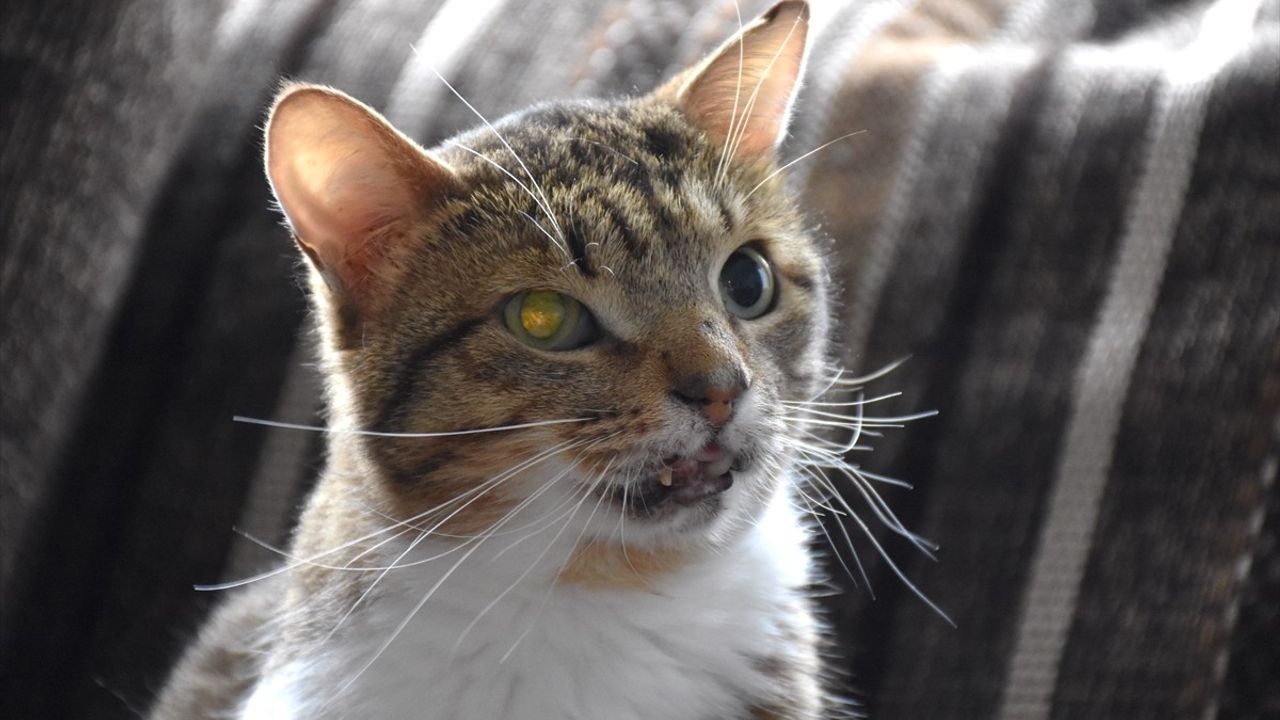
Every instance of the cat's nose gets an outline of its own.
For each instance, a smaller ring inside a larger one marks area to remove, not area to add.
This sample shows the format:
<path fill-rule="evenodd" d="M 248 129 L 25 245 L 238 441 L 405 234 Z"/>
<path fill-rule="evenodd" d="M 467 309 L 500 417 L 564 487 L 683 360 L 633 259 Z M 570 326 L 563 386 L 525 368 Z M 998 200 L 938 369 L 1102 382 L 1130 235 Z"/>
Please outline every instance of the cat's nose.
<path fill-rule="evenodd" d="M 712 373 L 700 373 L 683 376 L 676 379 L 673 384 L 672 395 L 681 402 L 697 409 L 716 427 L 724 426 L 733 416 L 736 401 L 747 388 L 747 380 L 743 371 L 738 368 L 724 368 Z"/>

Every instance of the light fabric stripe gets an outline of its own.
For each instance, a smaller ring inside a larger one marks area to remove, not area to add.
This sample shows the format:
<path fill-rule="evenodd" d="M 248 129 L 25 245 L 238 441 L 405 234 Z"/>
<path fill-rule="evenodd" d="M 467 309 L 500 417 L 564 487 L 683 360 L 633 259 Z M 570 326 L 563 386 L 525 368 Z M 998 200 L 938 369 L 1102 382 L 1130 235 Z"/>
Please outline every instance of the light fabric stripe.
<path fill-rule="evenodd" d="M 999 30 L 984 42 L 953 48 L 939 53 L 921 88 L 918 105 L 880 222 L 870 241 L 857 278 L 850 286 L 851 298 L 845 311 L 843 344 L 846 349 L 845 361 L 856 374 L 861 367 L 872 327 L 883 291 L 914 207 L 919 204 L 918 189 L 929 170 L 927 151 L 929 144 L 947 120 L 943 112 L 954 108 L 948 101 L 958 78 L 980 60 L 997 70 L 1007 68 L 1007 60 L 1016 60 L 1030 51 L 1013 43 L 1021 38 L 1016 34 L 1049 25 L 1064 39 L 1074 37 L 1080 30 L 1087 14 L 1078 10 L 1066 21 L 1047 17 L 1051 7 L 1059 9 L 1058 5 L 1042 0 L 1023 0 L 1007 11 Z M 1002 123 L 1000 116 L 1008 110 L 1007 106 L 991 109 L 992 114 L 983 122 L 974 124 L 983 134 L 975 133 L 967 139 L 970 176 L 977 172 Z M 976 189 L 971 187 L 962 203 L 953 202 L 952 212 L 965 213 Z"/>
<path fill-rule="evenodd" d="M 920 206 L 920 188 L 931 168 L 930 143 L 950 119 L 946 112 L 956 107 L 951 92 L 964 90 L 957 81 L 980 66 L 1005 76 L 1011 66 L 1025 67 L 1029 56 L 1025 53 L 1021 59 L 979 51 L 971 46 L 961 46 L 940 52 L 921 89 L 920 99 L 883 212 L 858 270 L 858 277 L 850 286 L 851 297 L 844 312 L 844 345 L 847 353 L 844 360 L 855 373 L 866 370 L 862 365 L 878 307 L 908 225 Z M 984 110 L 983 121 L 967 123 L 974 131 L 962 139 L 964 147 L 948 158 L 951 176 L 972 178 L 977 174 L 1000 127 L 1012 94 L 1012 83 L 1005 82 L 992 89 L 998 94 Z M 965 219 L 977 188 L 974 182 L 956 184 L 954 194 L 940 210 L 952 216 L 953 223 L 932 223 L 936 227 L 954 227 Z"/>
<path fill-rule="evenodd" d="M 428 120 L 449 95 L 448 87 L 436 77 L 436 72 L 448 79 L 465 49 L 468 49 L 493 17 L 506 6 L 506 0 L 447 0 L 435 14 L 417 42 L 392 91 L 385 114 L 391 123 L 410 136 L 418 138 Z"/>
<path fill-rule="evenodd" d="M 905 10 L 909 3 L 904 0 L 883 0 L 865 5 L 855 2 L 840 8 L 828 8 L 825 15 L 818 15 L 815 6 L 814 24 L 817 29 L 809 55 L 805 79 L 808 86 L 801 91 L 802 112 L 797 113 L 791 137 L 787 141 L 783 152 L 790 156 L 799 156 L 833 138 L 858 129 L 847 127 L 833 127 L 839 120 L 835 111 L 837 97 L 849 68 L 866 43 Z M 788 185 L 797 192 L 806 185 L 813 163 L 803 162 L 788 170 Z M 804 111 L 808 107 L 816 108 L 816 111 Z"/>
<path fill-rule="evenodd" d="M 1075 398 L 1023 604 L 1023 609 L 998 716 L 1002 720 L 1037 720 L 1049 718 L 1058 671 L 1076 605 L 1114 449 L 1116 435 L 1131 376 L 1155 304 L 1192 169 L 1205 110 L 1214 77 L 1233 56 L 1240 37 L 1246 37 L 1258 8 L 1258 0 L 1224 0 L 1208 8 L 1194 41 L 1173 56 L 1159 88 L 1149 130 L 1142 175 L 1137 186 L 1106 295 L 1077 377 Z"/>

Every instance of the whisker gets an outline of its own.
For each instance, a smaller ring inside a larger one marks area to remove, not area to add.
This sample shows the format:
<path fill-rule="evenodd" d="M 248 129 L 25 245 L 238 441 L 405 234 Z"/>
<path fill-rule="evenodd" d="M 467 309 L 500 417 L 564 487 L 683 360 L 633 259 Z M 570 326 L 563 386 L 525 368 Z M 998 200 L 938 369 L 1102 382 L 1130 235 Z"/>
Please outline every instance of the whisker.
<path fill-rule="evenodd" d="M 538 608 L 525 631 L 520 635 L 499 661 L 499 665 L 504 663 L 524 639 L 530 633 L 544 610 L 549 599 L 556 586 L 553 578 Z M 564 571 L 581 541 L 586 531 L 605 497 L 605 493 L 600 493 L 600 497 L 571 547 L 569 553 L 554 577 L 558 578 Z M 583 499 L 570 517 L 566 522 L 565 527 L 569 525 L 586 499 L 604 479 L 615 458 L 609 461 L 585 493 Z M 554 544 L 554 537 L 551 544 Z"/>
<path fill-rule="evenodd" d="M 334 693 L 335 697 L 342 694 L 374 664 L 398 637 L 422 608 L 450 576 L 482 545 L 484 541 L 477 541 L 466 553 L 445 572 L 406 616 L 396 627 L 389 638 L 383 642 L 371 658 Z"/>
<path fill-rule="evenodd" d="M 334 693 L 335 696 L 343 693 L 379 659 L 436 592 L 478 548 L 482 546 L 489 537 L 485 536 L 475 540 L 471 548 L 446 571 L 410 611 L 368 661 Z M 406 564 L 399 566 L 402 568 L 410 565 Z"/>
<path fill-rule="evenodd" d="M 392 569 L 415 566 L 426 562 L 421 560 L 401 565 L 402 560 L 437 529 L 472 503 L 526 467 L 531 467 L 542 461 L 540 460 L 531 464 L 525 463 L 499 475 L 502 479 L 454 511 L 431 528 L 422 531 L 373 581 L 352 604 L 325 637 L 322 643 L 331 638 L 350 616 L 365 600 L 379 583 Z M 537 458 L 549 457 L 551 453 L 544 451 Z M 455 550 L 473 541 L 469 540 L 452 549 Z M 434 556 L 426 561 L 435 560 L 441 556 Z M 518 509 L 507 515 L 514 516 Z M 476 541 L 483 542 L 485 537 Z M 552 448 L 558 453 L 559 449 Z"/>
<path fill-rule="evenodd" d="M 487 604 L 476 617 L 466 626 L 453 647 L 450 655 L 451 659 L 460 647 L 468 633 L 475 627 L 484 616 L 516 587 L 526 577 L 536 568 L 546 554 L 552 548 L 559 537 L 568 526 L 567 521 L 552 539 L 547 546 L 507 588 Z M 601 476 L 609 470 L 607 465 Z M 586 523 L 590 524 L 590 517 Z M 591 488 L 584 492 L 589 493 Z"/>
<path fill-rule="evenodd" d="M 571 258 L 570 251 L 559 241 L 553 236 L 531 215 L 522 210 L 516 212 L 529 220 L 544 236 L 548 238 L 557 249 L 567 258 Z"/>
<path fill-rule="evenodd" d="M 838 384 L 849 386 L 860 386 L 865 385 L 886 375 L 894 371 L 912 357 L 909 355 L 900 358 L 866 375 L 852 378 L 843 378 L 843 370 L 838 371 L 835 382 Z"/>
<path fill-rule="evenodd" d="M 935 603 L 913 583 L 909 580 L 903 572 L 881 545 L 867 526 L 856 514 L 852 517 L 892 571 L 907 588 L 946 622 L 953 627 L 957 627 L 956 623 Z"/>
<path fill-rule="evenodd" d="M 447 143 L 471 154 L 489 164 L 504 174 L 511 180 L 534 201 L 535 205 L 550 217 L 554 226 L 555 221 L 548 206 L 544 206 L 543 202 L 525 183 L 515 176 L 505 167 L 490 157 L 454 140 L 448 140 Z M 532 216 L 525 212 L 518 211 L 527 218 L 563 253 L 568 255 L 569 251 L 562 238 L 554 237 L 547 231 Z"/>
<path fill-rule="evenodd" d="M 733 135 L 732 131 L 737 121 L 737 114 L 739 106 L 745 60 L 745 39 L 742 34 L 743 28 L 741 10 L 738 0 L 733 0 L 738 26 L 738 70 L 735 88 L 734 102 L 731 111 L 729 126 L 730 130 L 726 135 L 725 140 L 716 169 L 715 182 L 718 186 L 722 181 L 728 156 L 730 141 Z"/>
<path fill-rule="evenodd" d="M 834 521 L 845 539 L 848 548 L 870 597 L 875 599 L 875 592 L 850 536 L 840 516 L 837 514 Z M 822 521 L 820 518 L 817 522 L 821 531 L 828 541 L 837 560 L 855 587 L 859 587 L 859 584 Z M 810 472 L 809 475 L 810 479 L 816 480 L 818 476 Z"/>
<path fill-rule="evenodd" d="M 528 539 L 541 533 L 553 526 L 559 520 L 566 514 L 554 515 L 559 511 L 574 502 L 574 494 L 570 493 L 569 497 L 554 507 L 533 523 L 527 524 L 525 528 L 541 523 L 548 518 L 552 519 L 533 531 L 519 538 L 506 546 L 493 556 L 492 560 L 496 560 L 513 548 L 523 543 Z M 619 435 L 623 431 L 617 431 L 591 442 L 586 449 L 576 457 L 570 467 L 558 475 L 533 494 L 536 496 L 544 492 L 555 482 L 562 478 L 574 469 L 580 461 L 582 456 L 593 447 Z"/>
<path fill-rule="evenodd" d="M 779 45 L 757 82 L 755 87 L 744 108 L 742 117 L 737 130 L 729 156 L 730 162 L 735 157 L 743 139 L 750 121 L 750 116 L 764 82 L 792 36 L 801 23 L 801 16 L 797 16 L 787 34 Z"/>
<path fill-rule="evenodd" d="M 541 196 L 543 208 L 556 231 L 557 235 L 563 238 L 564 234 L 551 211 L 549 202 L 545 193 L 531 172 L 503 135 L 446 79 L 433 66 L 428 63 L 428 67 L 436 76 L 472 113 L 476 115 L 497 138 L 510 153 L 524 171 L 530 182 Z"/>
<path fill-rule="evenodd" d="M 620 538 L 621 550 L 624 560 L 633 573 L 639 577 L 641 574 L 630 559 L 627 549 L 625 533 L 629 505 L 627 500 L 631 482 L 633 481 L 632 473 L 629 473 L 623 484 L 621 504 L 622 510 L 619 514 L 620 516 Z"/>
<path fill-rule="evenodd" d="M 856 401 L 835 402 L 809 401 L 781 401 L 781 404 L 792 407 L 855 407 L 859 405 L 867 405 L 901 396 L 902 392 L 898 391 Z"/>
<path fill-rule="evenodd" d="M 803 160 L 836 143 L 844 140 L 867 132 L 867 130 L 863 129 L 857 131 L 851 132 L 829 141 L 813 149 L 777 168 L 747 192 L 743 200 L 749 199 L 759 188 L 790 167 Z"/>
<path fill-rule="evenodd" d="M 595 418 L 575 418 L 537 421 L 503 426 L 465 430 L 433 432 L 389 432 L 319 426 L 277 421 L 236 415 L 232 417 L 233 422 L 259 425 L 282 429 L 324 433 L 394 438 L 419 438 L 448 437 L 508 431 L 568 423 L 587 422 Z"/>
<path fill-rule="evenodd" d="M 293 570 L 304 565 L 311 565 L 328 569 L 363 571 L 378 570 L 383 568 L 349 568 L 318 563 L 314 561 L 371 539 L 394 529 L 394 525 L 374 531 L 330 549 L 292 562 L 281 567 L 236 580 L 212 584 L 197 584 L 193 586 L 195 590 L 208 592 L 228 590 L 264 580 Z M 412 522 L 429 516 L 470 495 L 485 491 L 485 487 L 492 479 L 438 505 L 402 522 Z M 533 458 L 539 462 L 577 441 L 566 441 L 540 453 Z M 247 535 L 251 540 L 286 557 L 292 557 L 288 554 Z M 426 561 L 416 561 L 401 567 L 419 564 Z M 524 463 L 519 469 L 530 466 Z"/>
<path fill-rule="evenodd" d="M 933 553 L 939 547 L 925 538 L 907 529 L 890 509 L 874 487 L 858 478 L 856 470 L 848 466 L 835 466 L 834 469 L 842 473 L 854 486 L 867 502 L 879 521 L 893 532 L 907 539 L 923 554 L 933 560 L 937 560 Z M 837 492 L 838 499 L 845 507 L 849 507 L 847 501 Z"/>

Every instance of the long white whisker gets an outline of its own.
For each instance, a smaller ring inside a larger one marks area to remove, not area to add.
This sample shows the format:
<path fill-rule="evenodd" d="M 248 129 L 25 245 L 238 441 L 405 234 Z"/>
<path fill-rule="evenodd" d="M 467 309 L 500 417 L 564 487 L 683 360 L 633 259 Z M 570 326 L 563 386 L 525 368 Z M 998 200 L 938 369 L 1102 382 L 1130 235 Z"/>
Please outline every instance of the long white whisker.
<path fill-rule="evenodd" d="M 394 529 L 395 525 L 379 529 L 325 551 L 317 553 L 307 558 L 296 559 L 286 565 L 245 578 L 214 584 L 198 584 L 193 586 L 196 591 L 219 591 L 232 589 L 267 579 L 288 572 L 305 565 L 341 570 L 371 571 L 384 569 L 380 567 L 347 568 L 340 566 L 322 564 L 314 561 L 371 539 Z M 491 479 L 439 505 L 424 511 L 400 523 L 411 523 L 440 511 L 467 496 L 484 492 Z M 548 457 L 563 448 L 570 445 L 575 441 L 566 441 L 540 453 L 535 459 Z M 285 552 L 246 535 L 251 540 L 287 558 L 293 557 Z M 426 561 L 416 561 L 400 567 L 405 567 L 421 563 Z"/>
<path fill-rule="evenodd" d="M 488 156 L 454 140 L 448 140 L 448 144 L 470 153 L 476 157 L 491 165 L 509 178 L 534 201 L 535 205 L 551 218 L 550 208 L 544 205 L 542 200 L 522 181 L 511 173 L 508 169 Z M 523 215 L 527 218 L 545 235 L 550 239 L 554 246 L 560 249 L 562 253 L 569 254 L 568 249 L 561 239 L 553 236 L 547 231 L 531 216 L 521 211 Z M 554 218 L 551 219 L 554 225 Z"/>
<path fill-rule="evenodd" d="M 373 656 L 350 678 L 336 691 L 335 696 L 343 693 L 376 662 L 426 604 L 435 593 L 478 548 L 482 546 L 489 537 L 485 536 L 475 540 L 471 548 L 445 572 L 398 625 L 388 638 L 380 646 Z M 506 471 L 507 476 L 513 475 L 514 471 Z M 412 564 L 407 564 L 399 567 L 406 567 Z"/>
<path fill-rule="evenodd" d="M 825 402 L 821 401 L 782 401 L 781 404 L 791 407 L 855 407 L 859 405 L 868 405 L 901 396 L 902 392 L 898 391 L 860 400 L 839 402 L 829 401 Z"/>
<path fill-rule="evenodd" d="M 904 356 L 866 375 L 852 378 L 843 378 L 843 371 L 840 371 L 837 376 L 836 383 L 848 386 L 860 386 L 865 385 L 892 372 L 910 359 L 910 356 Z"/>
<path fill-rule="evenodd" d="M 438 522 L 434 527 L 424 530 L 378 575 L 352 604 L 325 637 L 326 641 L 334 635 L 347 619 L 366 599 L 385 576 L 393 569 L 415 566 L 442 556 L 438 555 L 431 558 L 401 565 L 401 561 L 424 540 L 434 534 L 435 530 L 443 525 L 473 502 L 477 500 L 489 491 L 527 467 L 537 464 L 562 448 L 553 446 L 551 451 L 544 451 L 537 456 L 536 462 L 522 464 L 499 475 L 500 481 L 494 483 L 487 489 L 479 494 Z M 469 540 L 452 549 L 455 550 L 471 542 Z M 515 511 L 507 515 L 512 517 Z"/>
<path fill-rule="evenodd" d="M 853 518 L 893 572 L 916 596 L 952 627 L 956 627 L 955 622 L 936 604 L 914 584 L 910 581 L 877 540 L 864 522 L 855 514 Z"/>
<path fill-rule="evenodd" d="M 451 652 L 451 657 L 456 653 L 467 635 L 484 616 L 516 587 L 526 577 L 535 569 L 554 544 L 568 524 L 567 522 L 546 547 L 510 585 L 484 607 L 477 617 L 470 622 L 460 635 Z"/>
<path fill-rule="evenodd" d="M 634 565 L 629 556 L 626 543 L 625 531 L 629 505 L 627 499 L 630 485 L 632 481 L 630 472 L 623 485 L 622 492 L 620 519 L 620 537 L 621 549 L 624 559 L 628 566 L 637 577 L 642 575 Z"/>
<path fill-rule="evenodd" d="M 841 554 L 833 539 L 820 518 L 814 520 L 822 533 L 826 538 L 837 560 L 854 586 L 858 587 L 859 583 Z M 835 520 L 848 541 L 848 546 L 853 557 L 870 595 L 874 599 L 875 595 L 872 587 L 850 538 L 845 530 L 841 519 L 837 516 Z"/>
<path fill-rule="evenodd" d="M 433 432 L 388 432 L 343 428 L 335 428 L 277 421 L 236 415 L 232 417 L 233 422 L 252 424 L 284 429 L 323 433 L 395 438 L 420 438 L 447 437 L 501 432 L 545 426 L 589 421 L 594 418 L 574 418 L 538 421 L 496 427 L 465 430 Z"/>
<path fill-rule="evenodd" d="M 917 534 L 907 529 L 896 516 L 872 485 L 859 477 L 857 470 L 847 466 L 837 467 L 833 468 L 840 472 L 853 483 L 855 487 L 869 504 L 879 520 L 892 531 L 908 540 L 930 559 L 936 560 L 933 552 L 939 549 L 936 544 Z M 839 498 L 843 502 L 843 495 Z"/>
<path fill-rule="evenodd" d="M 742 34 L 743 28 L 741 9 L 737 0 L 733 0 L 738 26 L 738 57 L 737 80 L 735 86 L 734 102 L 732 107 L 729 126 L 730 130 L 726 135 L 716 170 L 715 180 L 717 185 L 722 182 L 726 163 L 728 159 L 728 153 L 733 129 L 736 123 L 740 97 L 745 60 L 745 39 Z"/>
<path fill-rule="evenodd" d="M 456 562 L 437 581 L 398 625 L 388 638 L 380 646 L 373 656 L 334 693 L 335 696 L 343 693 L 376 662 L 402 632 L 443 583 L 483 544 L 483 540 L 479 540 Z"/>
<path fill-rule="evenodd" d="M 552 580 L 538 608 L 525 631 L 520 635 L 499 661 L 502 665 L 531 631 L 544 610 L 549 599 L 556 586 L 555 579 Z M 600 493 L 600 497 L 570 549 L 567 557 L 554 577 L 558 578 L 563 572 L 568 563 L 572 558 L 586 531 L 605 497 L 607 493 Z M 609 461 L 585 494 L 581 505 L 606 477 L 614 459 Z M 576 508 L 574 513 L 565 524 L 566 528 L 577 512 Z M 553 537 L 552 544 L 556 541 Z"/>
<path fill-rule="evenodd" d="M 555 515 L 562 509 L 574 502 L 574 496 L 571 492 L 568 497 L 531 524 L 526 524 L 525 529 L 541 523 L 548 518 L 552 519 L 534 530 L 510 543 L 494 555 L 492 559 L 496 560 L 515 547 L 521 544 L 531 537 L 539 534 L 554 525 L 565 514 Z M 570 473 L 576 468 L 581 459 L 590 449 L 619 435 L 622 431 L 618 431 L 590 442 L 586 449 L 579 453 L 568 467 L 534 493 L 534 497 L 546 491 L 551 485 Z"/>
<path fill-rule="evenodd" d="M 531 172 L 503 135 L 450 83 L 432 66 L 428 63 L 428 67 L 436 76 L 472 113 L 476 115 L 506 148 L 524 171 L 530 182 L 541 197 L 543 208 L 556 231 L 556 234 L 562 238 L 564 234 L 551 211 L 550 205 L 545 193 Z"/>
<path fill-rule="evenodd" d="M 821 145 L 786 163 L 772 172 L 751 189 L 747 193 L 744 197 L 744 202 L 752 196 L 759 188 L 790 167 L 803 160 L 836 143 L 854 136 L 868 132 L 864 129 L 845 134 Z"/>
<path fill-rule="evenodd" d="M 801 23 L 801 16 L 797 16 L 787 34 L 774 53 L 758 80 L 754 89 L 746 104 L 729 156 L 730 162 L 735 157 L 748 128 L 754 106 L 764 82 L 767 78 L 776 62 L 789 42 L 796 29 Z"/>

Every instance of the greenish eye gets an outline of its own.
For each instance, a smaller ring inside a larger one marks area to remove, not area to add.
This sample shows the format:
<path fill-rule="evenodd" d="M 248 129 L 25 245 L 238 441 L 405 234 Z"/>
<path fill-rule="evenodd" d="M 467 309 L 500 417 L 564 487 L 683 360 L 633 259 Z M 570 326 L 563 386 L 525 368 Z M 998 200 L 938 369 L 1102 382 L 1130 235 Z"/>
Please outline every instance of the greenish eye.
<path fill-rule="evenodd" d="M 589 343 L 597 334 L 596 325 L 590 313 L 575 298 L 550 290 L 529 290 L 520 293 L 508 301 L 503 311 L 504 324 L 515 337 L 525 344 L 538 349 L 556 351 L 572 350 Z"/>
<path fill-rule="evenodd" d="M 732 254 L 721 269 L 719 280 L 721 295 L 726 307 L 732 314 L 745 319 L 755 319 L 765 314 L 772 308 L 775 291 L 775 278 L 771 267 L 763 255 L 752 247 L 742 246 Z"/>

